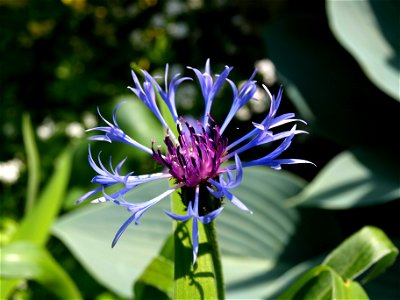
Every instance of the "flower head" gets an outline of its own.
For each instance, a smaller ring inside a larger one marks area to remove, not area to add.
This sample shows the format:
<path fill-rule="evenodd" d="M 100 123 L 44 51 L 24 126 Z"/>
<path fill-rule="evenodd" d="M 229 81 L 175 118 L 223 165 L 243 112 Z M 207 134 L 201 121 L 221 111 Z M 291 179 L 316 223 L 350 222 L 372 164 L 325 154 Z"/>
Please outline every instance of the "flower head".
<path fill-rule="evenodd" d="M 258 165 L 268 166 L 275 169 L 280 169 L 282 164 L 311 163 L 301 159 L 283 159 L 279 156 L 289 147 L 294 136 L 305 132 L 297 129 L 295 124 L 291 130 L 276 132 L 280 125 L 293 122 L 305 122 L 295 118 L 293 113 L 277 115 L 283 91 L 281 87 L 276 97 L 271 95 L 267 87 L 262 86 L 272 101 L 267 115 L 261 123 L 253 123 L 254 128 L 237 140 L 230 142 L 223 134 L 238 110 L 254 97 L 256 92 L 255 71 L 246 83 L 239 88 L 228 78 L 232 68 L 227 66 L 218 76 L 211 73 L 209 60 L 206 61 L 205 72 L 189 67 L 194 73 L 193 78 L 175 75 L 168 82 L 168 64 L 166 68 L 164 89 L 147 71 L 142 71 L 144 80 L 141 84 L 137 75 L 132 72 L 135 87 L 128 87 L 154 114 L 167 131 L 164 140 L 165 147 L 156 146 L 149 136 L 149 145 L 143 145 L 127 135 L 118 125 L 116 115 L 119 104 L 114 111 L 112 124 L 99 114 L 107 126 L 96 127 L 89 130 L 103 132 L 103 134 L 90 137 L 89 139 L 110 142 L 122 142 L 146 152 L 164 168 L 163 172 L 151 174 L 136 175 L 132 172 L 124 175 L 119 174 L 124 161 L 120 161 L 114 169 L 111 157 L 109 169 L 104 166 L 99 155 L 96 164 L 89 149 L 89 164 L 97 174 L 91 181 L 98 186 L 81 197 L 77 204 L 99 193 L 103 194 L 90 202 L 97 203 L 109 201 L 126 208 L 132 215 L 119 229 L 112 243 L 113 247 L 129 224 L 134 221 L 137 225 L 141 216 L 150 208 L 175 191 L 181 189 L 182 200 L 187 208 L 187 216 L 182 216 L 167 212 L 168 216 L 179 221 L 187 221 L 192 218 L 193 264 L 196 259 L 198 251 L 198 221 L 206 224 L 215 219 L 223 210 L 222 202 L 223 197 L 242 210 L 250 212 L 252 211 L 230 191 L 240 185 L 243 175 L 243 168 Z M 179 116 L 175 104 L 176 91 L 184 80 L 196 81 L 196 77 L 200 86 L 205 106 L 204 114 L 198 122 L 190 122 Z M 125 200 L 124 195 L 131 190 L 147 182 L 167 179 L 172 180 L 175 185 L 153 199 L 133 203 Z M 232 106 L 220 128 L 211 117 L 211 109 L 215 97 L 225 84 L 231 87 L 233 93 Z M 239 156 L 246 151 L 274 141 L 282 141 L 274 150 L 258 158 L 242 163 Z M 177 137 L 161 114 L 156 97 L 157 92 L 167 106 L 177 128 Z M 105 189 L 116 184 L 122 184 L 121 188 L 113 194 L 107 194 Z M 234 163 L 228 162 L 234 157 Z"/>

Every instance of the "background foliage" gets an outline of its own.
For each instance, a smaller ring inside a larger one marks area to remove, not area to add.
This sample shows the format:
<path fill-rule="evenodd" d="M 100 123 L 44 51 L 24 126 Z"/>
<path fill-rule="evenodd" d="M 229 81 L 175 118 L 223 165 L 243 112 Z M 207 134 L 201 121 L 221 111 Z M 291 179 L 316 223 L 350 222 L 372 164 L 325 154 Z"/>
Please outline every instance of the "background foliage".
<path fill-rule="evenodd" d="M 276 91 L 281 83 L 286 88 L 280 112 L 294 111 L 309 123 L 305 128 L 311 134 L 297 138 L 286 156 L 312 160 L 318 166 L 289 166 L 281 173 L 263 169 L 248 173 L 249 180 L 237 192 L 255 213 L 249 217 L 227 207 L 218 225 L 229 297 L 271 298 L 282 292 L 301 274 L 322 261 L 327 254 L 346 238 L 367 224 L 381 228 L 395 244 L 399 246 L 400 170 L 398 138 L 400 52 L 398 23 L 400 7 L 398 1 L 265 1 L 181 0 L 96 1 L 74 0 L 51 1 L 3 0 L 0 4 L 0 19 L 1 183 L 1 244 L 9 246 L 2 254 L 13 253 L 31 263 L 16 276 L 33 280 L 8 280 L 2 272 L 2 292 L 15 289 L 17 294 L 34 300 L 59 294 L 76 297 L 106 299 L 132 297 L 134 279 L 153 285 L 144 268 L 158 252 L 168 234 L 168 219 L 159 211 L 143 219 L 141 226 L 130 228 L 116 249 L 109 248 L 112 237 L 126 214 L 110 207 L 74 207 L 73 202 L 88 189 L 92 173 L 87 164 L 87 144 L 82 130 L 94 126 L 96 106 L 108 117 L 121 99 L 128 101 L 118 115 L 121 126 L 143 143 L 148 143 L 150 137 L 160 141 L 163 133 L 146 108 L 127 92 L 126 86 L 131 85 L 130 68 L 139 67 L 160 75 L 167 62 L 175 70 L 185 73 L 188 65 L 201 68 L 209 57 L 215 73 L 225 65 L 234 66 L 233 81 L 248 79 L 257 61 L 268 58 L 276 68 L 261 69 L 257 79 Z M 364 285 L 371 298 L 400 298 L 398 283 L 400 267 L 397 261 L 383 276 Z M 102 144 L 103 157 L 111 153 L 116 161 L 128 155 L 127 169 L 140 173 L 155 170 L 153 162 L 126 147 L 112 147 Z M 198 91 L 182 85 L 179 106 L 180 111 L 196 116 L 202 109 Z M 266 108 L 248 105 L 245 112 L 226 133 L 232 138 L 252 124 L 244 119 L 261 120 Z M 231 105 L 221 97 L 213 108 L 213 117 L 219 122 Z M 8 180 L 6 164 L 12 159 L 19 172 L 16 181 Z M 100 149 L 98 144 L 91 144 L 95 154 Z M 56 279 L 44 276 L 50 272 L 57 274 Z M 167 294 L 166 287 L 155 287 Z"/>

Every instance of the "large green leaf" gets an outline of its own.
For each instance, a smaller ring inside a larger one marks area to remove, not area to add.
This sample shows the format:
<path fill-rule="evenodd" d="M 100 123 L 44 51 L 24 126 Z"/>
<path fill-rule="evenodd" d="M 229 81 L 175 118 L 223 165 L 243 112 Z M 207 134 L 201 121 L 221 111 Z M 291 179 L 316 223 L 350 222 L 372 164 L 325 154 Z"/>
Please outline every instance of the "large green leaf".
<path fill-rule="evenodd" d="M 376 151 L 367 151 L 360 149 L 342 152 L 328 163 L 305 189 L 301 193 L 290 200 L 291 204 L 300 204 L 306 206 L 313 206 L 332 209 L 346 209 L 351 207 L 372 205 L 382 203 L 400 198 L 400 183 L 399 178 L 400 170 L 397 162 L 397 158 L 392 158 L 384 153 Z"/>
<path fill-rule="evenodd" d="M 23 241 L 12 243 L 1 248 L 1 267 L 0 272 L 1 278 L 6 280 L 23 278 L 37 281 L 61 299 L 81 299 L 79 291 L 72 280 L 64 270 L 51 255 L 46 249 L 33 243 Z"/>
<path fill-rule="evenodd" d="M 248 297 L 257 298 L 262 297 L 269 291 L 265 289 L 265 282 L 272 279 L 266 276 L 261 281 L 249 281 L 249 278 L 256 278 L 273 269 L 277 259 L 281 255 L 295 230 L 298 217 L 296 210 L 285 208 L 283 200 L 298 193 L 305 183 L 300 179 L 283 171 L 279 172 L 266 168 L 250 168 L 245 170 L 243 184 L 233 192 L 255 213 L 251 215 L 241 211 L 229 203 L 218 218 L 218 234 L 223 256 L 223 266 L 228 298 L 233 298 L 242 293 L 247 293 Z M 130 214 L 114 204 L 107 203 L 96 206 L 87 206 L 76 210 L 64 216 L 55 224 L 53 231 L 56 236 L 61 239 L 94 277 L 105 286 L 124 297 L 132 297 L 132 285 L 152 259 L 158 255 L 160 247 L 168 235 L 172 233 L 172 224 L 168 217 L 161 213 L 160 208 L 169 208 L 169 201 L 165 200 L 142 216 L 140 226 L 130 225 L 114 249 L 110 248 L 111 241 L 118 229 Z M 166 181 L 165 184 L 150 183 L 135 190 L 127 197 L 133 201 L 142 201 L 160 193 L 169 187 Z M 284 273 L 283 268 L 279 274 Z"/>
<path fill-rule="evenodd" d="M 165 200 L 144 215 L 139 226 L 131 225 L 127 229 L 115 247 L 111 249 L 111 242 L 118 229 L 131 214 L 121 207 L 111 203 L 107 203 L 96 205 L 88 205 L 65 215 L 59 219 L 53 228 L 53 233 L 65 243 L 75 256 L 90 273 L 96 279 L 102 284 L 116 293 L 124 297 L 131 297 L 133 283 L 139 276 L 144 269 L 158 253 L 165 239 L 172 231 L 172 222 L 162 213 L 161 208 L 168 208 L 169 202 Z M 169 188 L 167 182 L 155 182 L 137 188 L 128 196 L 136 201 L 145 201 Z"/>
<path fill-rule="evenodd" d="M 376 0 L 356 1 L 338 1 L 326 0 L 326 9 L 330 27 L 338 41 L 352 54 L 361 66 L 370 80 L 390 96 L 400 101 L 400 48 L 399 37 L 400 31 L 399 20 L 400 2 L 396 0 L 390 0 L 380 1 Z"/>
<path fill-rule="evenodd" d="M 308 14 L 289 14 L 277 19 L 266 28 L 265 38 L 268 55 L 276 66 L 280 78 L 283 82 L 288 96 L 292 99 L 301 113 L 309 124 L 308 130 L 323 137 L 348 146 L 360 145 L 373 147 L 377 146 L 378 141 L 390 141 L 397 134 L 396 130 L 397 126 L 396 121 L 400 112 L 400 103 L 396 101 L 376 87 L 368 80 L 356 62 L 341 46 L 332 35 L 328 25 L 319 17 Z M 397 152 L 393 147 L 387 151 Z"/>

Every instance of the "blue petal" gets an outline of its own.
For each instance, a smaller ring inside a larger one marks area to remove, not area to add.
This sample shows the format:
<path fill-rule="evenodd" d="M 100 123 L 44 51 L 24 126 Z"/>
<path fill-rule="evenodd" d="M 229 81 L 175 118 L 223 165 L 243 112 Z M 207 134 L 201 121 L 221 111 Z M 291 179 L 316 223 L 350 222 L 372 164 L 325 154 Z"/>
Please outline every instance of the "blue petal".
<path fill-rule="evenodd" d="M 193 265 L 195 264 L 197 257 L 199 244 L 198 241 L 198 222 L 197 218 L 193 218 L 192 223 L 192 238 L 193 256 Z"/>
<path fill-rule="evenodd" d="M 224 208 L 225 207 L 221 207 L 204 216 L 198 217 L 198 218 L 203 224 L 207 224 L 214 220 L 222 211 Z"/>
<path fill-rule="evenodd" d="M 141 70 L 145 77 L 145 80 L 142 87 L 135 73 L 132 70 L 132 75 L 136 87 L 135 88 L 128 86 L 128 90 L 129 89 L 149 108 L 158 119 L 165 128 L 169 131 L 172 136 L 173 134 L 165 120 L 162 115 L 158 107 L 156 102 L 156 98 L 153 84 L 154 78 L 149 74 L 145 70 Z"/>
<path fill-rule="evenodd" d="M 187 216 L 182 215 L 178 215 L 173 213 L 166 210 L 164 210 L 165 213 L 173 219 L 179 221 L 185 221 L 189 220 L 192 216 L 193 215 L 185 215 Z"/>
<path fill-rule="evenodd" d="M 98 187 L 86 193 L 77 200 L 76 200 L 75 204 L 79 204 L 94 195 L 101 191 L 103 187 L 101 186 L 99 187 Z"/>
<path fill-rule="evenodd" d="M 114 111 L 113 116 L 114 124 L 112 124 L 105 119 L 101 115 L 99 111 L 100 117 L 105 121 L 108 126 L 97 127 L 86 130 L 89 131 L 101 131 L 105 132 L 105 135 L 98 135 L 87 138 L 90 140 L 95 140 L 111 142 L 115 141 L 125 143 L 140 149 L 145 152 L 152 154 L 152 150 L 149 148 L 141 144 L 134 140 L 130 137 L 120 128 L 116 122 L 116 111 L 122 103 L 120 103 Z"/>
<path fill-rule="evenodd" d="M 128 220 L 124 222 L 124 223 L 120 228 L 114 238 L 112 242 L 112 249 L 118 241 L 121 236 L 126 229 L 133 220 L 135 220 L 135 215 L 133 214 L 132 216 L 128 218 Z"/>
<path fill-rule="evenodd" d="M 224 194 L 231 202 L 233 204 L 242 210 L 247 211 L 252 214 L 253 213 L 249 208 L 248 210 L 247 206 L 234 195 L 227 190 L 225 189 L 223 189 L 223 192 Z"/>
<path fill-rule="evenodd" d="M 248 81 L 242 86 L 239 93 L 235 84 L 230 80 L 226 79 L 231 86 L 234 94 L 234 99 L 230 110 L 222 125 L 220 130 L 221 134 L 222 134 L 232 119 L 239 109 L 245 105 L 248 101 L 252 99 L 257 89 L 255 82 L 253 79 L 256 74 L 255 70 L 252 75 Z"/>
<path fill-rule="evenodd" d="M 211 183 L 227 197 L 234 205 L 243 210 L 252 213 L 238 198 L 228 191 L 228 188 L 221 184 L 211 179 L 208 181 Z"/>

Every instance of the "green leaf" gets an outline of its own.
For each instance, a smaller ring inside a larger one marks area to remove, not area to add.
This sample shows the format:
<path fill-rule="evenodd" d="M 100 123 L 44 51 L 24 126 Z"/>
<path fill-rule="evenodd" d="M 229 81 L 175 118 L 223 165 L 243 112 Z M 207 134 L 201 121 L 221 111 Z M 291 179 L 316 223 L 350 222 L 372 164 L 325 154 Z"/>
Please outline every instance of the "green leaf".
<path fill-rule="evenodd" d="M 293 209 L 288 209 L 285 205 L 284 200 L 298 193 L 305 185 L 305 181 L 300 178 L 283 171 L 278 171 L 262 167 L 251 167 L 244 170 L 243 180 L 241 185 L 232 191 L 254 213 L 250 214 L 241 210 L 234 206 L 227 200 L 226 207 L 223 212 L 218 218 L 218 230 L 221 249 L 224 254 L 242 257 L 246 257 L 261 258 L 269 260 L 274 260 L 278 258 L 284 250 L 292 235 L 297 230 L 296 225 L 298 221 L 298 213 Z M 237 270 L 240 272 L 244 270 Z"/>
<path fill-rule="evenodd" d="M 320 15 L 293 13 L 277 18 L 266 27 L 264 36 L 269 57 L 275 65 L 280 79 L 284 85 L 286 93 L 296 106 L 308 124 L 307 129 L 313 135 L 317 135 L 349 147 L 360 146 L 377 147 L 377 137 L 380 141 L 391 140 L 397 135 L 396 131 L 400 105 L 374 85 L 366 77 L 355 60 L 348 54 L 332 35 L 331 31 Z M 335 1 L 342 5 L 352 1 Z M 392 146 L 388 151 L 396 152 Z"/>
<path fill-rule="evenodd" d="M 54 220 L 57 216 L 61 207 L 62 207 L 66 188 L 70 177 L 71 167 L 72 147 L 67 147 L 55 161 L 55 171 L 44 188 L 39 197 L 38 202 L 32 210 L 22 219 L 20 226 L 14 236 L 12 237 L 11 242 L 19 241 L 23 240 L 32 242 L 38 245 L 44 245 L 49 237 L 51 227 Z"/>
<path fill-rule="evenodd" d="M 288 204 L 293 205 L 311 206 L 332 209 L 346 209 L 352 207 L 365 206 L 379 204 L 398 199 L 400 195 L 399 172 L 397 158 L 392 158 L 387 154 L 375 151 L 366 151 L 362 149 L 354 149 L 356 150 L 342 152 L 330 161 L 317 175 L 309 185 L 298 195 L 288 201 Z"/>
<path fill-rule="evenodd" d="M 361 286 L 356 282 L 348 280 L 345 283 L 342 279 L 331 267 L 324 265 L 320 265 L 308 271 L 294 284 L 281 295 L 278 299 L 342 299 L 368 299 L 367 295 Z"/>
<path fill-rule="evenodd" d="M 334 281 L 332 285 L 333 285 L 332 298 L 335 299 L 359 299 L 357 300 L 365 299 L 369 299 L 368 295 L 359 283 L 354 281 L 348 280 L 344 282 L 340 277 L 341 276 L 334 276 L 333 279 Z"/>
<path fill-rule="evenodd" d="M 398 254 L 398 250 L 381 230 L 375 227 L 367 226 L 355 233 L 344 241 L 326 257 L 322 264 L 313 268 L 300 277 L 295 283 L 280 296 L 281 299 L 369 299 L 366 293 L 359 283 L 352 281 L 367 271 L 370 271 L 363 277 L 363 282 L 373 279 L 393 264 Z"/>
<path fill-rule="evenodd" d="M 398 20 L 399 20 L 400 3 L 396 0 L 374 1 L 334 1 L 326 0 L 326 7 L 330 28 L 339 42 L 353 55 L 371 81 L 390 96 L 400 101 L 399 87 L 400 83 L 400 45 L 398 41 L 398 37 L 400 32 Z"/>
<path fill-rule="evenodd" d="M 26 200 L 25 208 L 25 212 L 30 212 L 34 206 L 39 187 L 40 181 L 40 159 L 37 148 L 35 140 L 35 136 L 29 114 L 25 113 L 22 119 L 22 131 L 24 144 L 27 157 L 28 173 L 28 182 Z"/>
<path fill-rule="evenodd" d="M 13 243 L 1 248 L 1 266 L 0 273 L 2 278 L 7 280 L 12 279 L 17 279 L 21 278 L 34 280 L 38 282 L 60 298 L 63 299 L 82 299 L 78 289 L 68 275 L 46 249 L 31 242 L 22 242 Z"/>
<path fill-rule="evenodd" d="M 361 274 L 369 270 L 368 274 L 363 278 L 363 282 L 366 282 L 374 278 L 386 269 L 393 264 L 398 254 L 398 250 L 388 238 L 383 231 L 376 227 L 366 226 L 347 239 L 326 257 L 323 264 L 330 266 L 341 276 L 346 279 L 352 279 L 356 278 Z"/>
<path fill-rule="evenodd" d="M 172 222 L 161 210 L 169 208 L 169 201 L 165 200 L 142 215 L 140 225 L 136 226 L 133 224 L 127 228 L 115 247 L 111 249 L 111 243 L 117 231 L 131 214 L 123 208 L 112 203 L 106 203 L 95 205 L 86 205 L 60 217 L 53 227 L 53 234 L 59 238 L 97 281 L 118 295 L 125 298 L 132 298 L 132 285 L 139 277 L 153 258 L 157 256 L 164 241 L 172 232 Z M 168 188 L 168 181 L 150 182 L 143 186 L 139 186 L 126 196 L 127 201 L 137 202 L 148 200 L 160 194 Z"/>
<path fill-rule="evenodd" d="M 284 200 L 298 193 L 305 184 L 303 180 L 284 171 L 277 171 L 261 167 L 245 168 L 242 184 L 233 191 L 255 214 L 251 215 L 240 210 L 227 201 L 225 209 L 218 218 L 218 240 L 223 254 L 222 263 L 227 291 L 227 298 L 260 298 L 273 293 L 288 282 L 289 275 L 272 288 L 265 283 L 271 283 L 292 265 L 287 265 L 269 277 L 268 272 L 274 269 L 275 264 L 286 248 L 292 236 L 297 230 L 298 215 L 296 211 L 285 207 Z M 131 214 L 113 203 L 107 203 L 79 208 L 61 217 L 53 228 L 53 232 L 71 251 L 94 278 L 120 296 L 128 298 L 132 298 L 132 282 L 138 279 L 145 269 L 158 254 L 163 242 L 172 232 L 171 220 L 160 210 L 169 208 L 169 201 L 164 200 L 143 215 L 139 226 L 129 226 L 117 245 L 111 250 L 111 242 L 118 229 Z M 168 182 L 152 182 L 134 189 L 127 197 L 133 201 L 145 201 L 168 189 Z"/>
<path fill-rule="evenodd" d="M 150 264 L 142 275 L 135 284 L 135 299 L 160 299 L 158 295 L 163 295 L 163 299 L 164 298 L 172 299 L 174 294 L 174 264 L 172 261 L 165 258 L 161 256 L 157 256 Z M 157 289 L 159 292 L 149 291 L 144 291 L 145 287 L 144 285 L 150 286 Z"/>
<path fill-rule="evenodd" d="M 112 106 L 114 107 L 120 103 L 123 102 L 119 108 L 117 114 L 117 122 L 129 136 L 134 136 L 136 141 L 149 147 L 153 139 L 159 143 L 163 142 L 164 136 L 164 132 L 161 127 L 159 121 L 154 116 L 151 110 L 141 101 L 136 97 L 132 95 L 125 95 L 118 97 L 113 101 Z M 136 151 L 138 155 L 143 152 Z"/>
<path fill-rule="evenodd" d="M 174 294 L 174 236 L 171 234 L 167 239 L 161 250 L 159 255 L 152 260 L 143 273 L 134 284 L 134 294 L 136 300 L 145 299 L 172 299 Z"/>

